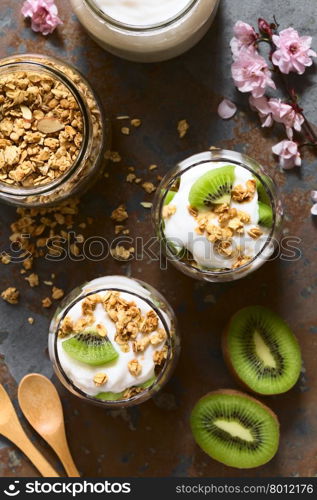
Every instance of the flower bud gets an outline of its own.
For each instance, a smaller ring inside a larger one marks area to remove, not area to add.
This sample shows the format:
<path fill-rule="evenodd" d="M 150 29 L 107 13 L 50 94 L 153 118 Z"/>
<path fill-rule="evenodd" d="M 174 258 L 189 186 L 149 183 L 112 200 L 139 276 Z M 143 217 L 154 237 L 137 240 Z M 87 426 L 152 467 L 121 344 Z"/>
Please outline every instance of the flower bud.
<path fill-rule="evenodd" d="M 262 35 L 266 35 L 270 37 L 271 38 L 273 34 L 273 32 L 271 26 L 265 19 L 261 18 L 258 19 L 258 24 L 259 30 Z"/>

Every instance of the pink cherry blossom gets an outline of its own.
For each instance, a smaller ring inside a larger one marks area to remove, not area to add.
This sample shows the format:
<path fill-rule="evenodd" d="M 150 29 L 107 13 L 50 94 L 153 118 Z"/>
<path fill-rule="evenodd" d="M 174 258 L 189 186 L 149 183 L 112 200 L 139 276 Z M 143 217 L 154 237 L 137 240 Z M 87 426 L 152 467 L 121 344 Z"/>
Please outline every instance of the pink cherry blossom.
<path fill-rule="evenodd" d="M 291 71 L 296 72 L 299 74 L 304 74 L 305 68 L 312 65 L 312 57 L 316 57 L 316 52 L 311 49 L 312 38 L 308 36 L 304 36 L 300 37 L 298 32 L 292 28 L 288 28 L 282 31 L 281 31 L 279 35 L 273 35 L 272 39 L 277 48 L 277 49 L 272 56 L 272 61 L 274 65 L 278 66 L 281 72 L 288 75 Z"/>
<path fill-rule="evenodd" d="M 272 152 L 280 157 L 280 165 L 285 169 L 290 169 L 296 166 L 301 166 L 301 157 L 298 148 L 298 144 L 292 141 L 288 140 L 284 140 L 272 147 Z"/>
<path fill-rule="evenodd" d="M 26 18 L 31 18 L 31 25 L 32 29 L 36 32 L 41 32 L 44 36 L 52 33 L 58 25 L 62 24 L 61 20 L 58 16 L 58 10 L 55 4 L 54 0 L 26 0 L 23 5 L 21 11 L 22 15 Z"/>
<path fill-rule="evenodd" d="M 218 115 L 223 119 L 228 119 L 232 118 L 235 114 L 237 110 L 237 108 L 235 104 L 231 101 L 227 99 L 223 99 L 219 105 L 218 108 Z"/>
<path fill-rule="evenodd" d="M 251 109 L 258 111 L 259 115 L 262 125 L 262 127 L 268 127 L 272 126 L 274 122 L 272 114 L 272 111 L 269 104 L 269 101 L 266 96 L 264 96 L 256 98 L 252 96 L 250 96 L 249 101 Z"/>
<path fill-rule="evenodd" d="M 243 22 L 240 20 L 235 23 L 234 30 L 234 36 L 231 40 L 230 44 L 234 60 L 237 58 L 242 48 L 247 48 L 253 44 L 257 37 L 256 33 L 253 27 L 248 24 Z"/>
<path fill-rule="evenodd" d="M 304 121 L 304 118 L 302 114 L 294 109 L 294 107 L 284 102 L 280 99 L 273 98 L 269 100 L 269 105 L 272 111 L 273 118 L 276 122 L 281 123 L 285 125 L 288 138 L 292 140 L 293 134 L 293 129 L 299 132 Z"/>
<path fill-rule="evenodd" d="M 233 80 L 237 88 L 242 92 L 251 92 L 253 97 L 262 97 L 264 94 L 267 87 L 276 88 L 275 84 L 271 77 L 271 73 L 265 60 L 257 51 L 242 48 L 236 60 L 231 66 Z"/>

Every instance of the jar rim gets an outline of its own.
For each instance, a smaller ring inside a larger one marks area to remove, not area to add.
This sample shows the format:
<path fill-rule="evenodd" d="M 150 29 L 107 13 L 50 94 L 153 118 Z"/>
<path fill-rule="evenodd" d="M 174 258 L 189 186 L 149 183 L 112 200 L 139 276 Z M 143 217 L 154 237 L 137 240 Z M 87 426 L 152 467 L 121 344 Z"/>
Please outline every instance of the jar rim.
<path fill-rule="evenodd" d="M 136 25 L 124 23 L 117 20 L 108 15 L 99 8 L 96 4 L 95 0 L 83 0 L 94 13 L 96 15 L 114 27 L 123 29 L 127 31 L 138 32 L 148 32 L 169 27 L 175 23 L 180 20 L 185 16 L 197 5 L 200 0 L 188 0 L 188 4 L 180 11 L 174 16 L 164 21 L 157 23 L 146 25 Z"/>
<path fill-rule="evenodd" d="M 0 181 L 0 192 L 7 195 L 19 197 L 44 195 L 49 191 L 58 187 L 71 178 L 74 173 L 81 164 L 84 159 L 88 144 L 92 128 L 90 123 L 90 119 L 82 96 L 76 86 L 68 76 L 61 70 L 48 64 L 45 64 L 45 60 L 54 62 L 58 65 L 67 67 L 79 75 L 90 89 L 90 86 L 84 76 L 75 68 L 71 65 L 57 58 L 45 55 L 35 54 L 27 53 L 29 54 L 16 54 L 0 60 L 0 74 L 3 69 L 14 68 L 14 71 L 19 71 L 19 65 L 26 65 L 34 67 L 34 71 L 45 72 L 53 74 L 55 78 L 58 78 L 70 91 L 78 103 L 83 119 L 83 139 L 80 150 L 74 162 L 71 166 L 64 174 L 50 182 L 37 186 L 24 187 L 22 186 L 13 186 L 4 182 Z"/>
<path fill-rule="evenodd" d="M 278 226 L 277 208 L 274 195 L 271 188 L 263 179 L 256 169 L 263 169 L 262 165 L 250 157 L 240 152 L 218 148 L 192 155 L 176 165 L 162 180 L 158 188 L 156 193 L 152 211 L 152 219 L 158 233 L 159 238 L 164 242 L 163 248 L 168 259 L 176 262 L 185 269 L 190 269 L 200 276 L 213 277 L 224 277 L 232 275 L 237 275 L 248 269 L 253 263 L 257 261 L 273 241 L 274 244 L 274 235 Z M 245 264 L 235 269 L 227 269 L 219 271 L 215 271 L 207 269 L 201 269 L 176 258 L 172 253 L 165 238 L 161 223 L 162 215 L 162 209 L 165 197 L 169 189 L 183 173 L 204 163 L 219 161 L 228 161 L 247 169 L 259 180 L 264 187 L 270 199 L 270 202 L 273 209 L 273 223 L 268 237 L 260 251 L 249 261 Z M 263 172 L 270 180 L 276 190 L 276 186 L 271 177 L 267 174 Z M 162 195 L 162 189 L 165 191 Z M 159 225 L 157 228 L 157 221 Z M 164 183 L 166 184 L 163 188 Z"/>
<path fill-rule="evenodd" d="M 172 337 L 171 330 L 160 310 L 150 298 L 146 298 L 134 291 L 127 290 L 119 287 L 101 286 L 91 291 L 87 290 L 86 292 L 79 295 L 63 310 L 63 314 L 59 319 L 54 332 L 49 333 L 54 335 L 54 342 L 53 346 L 54 352 L 55 362 L 60 373 L 66 382 L 71 388 L 73 392 L 79 395 L 89 401 L 104 406 L 111 405 L 112 407 L 117 406 L 128 405 L 132 402 L 136 402 L 150 392 L 160 381 L 167 369 L 168 365 L 172 358 Z M 87 394 L 79 388 L 76 385 L 68 376 L 65 372 L 60 362 L 57 345 L 58 336 L 57 333 L 61 323 L 75 304 L 87 297 L 105 291 L 117 291 L 123 293 L 127 293 L 136 297 L 147 303 L 155 312 L 161 320 L 167 334 L 168 342 L 168 351 L 167 358 L 162 369 L 151 386 L 146 388 L 141 392 L 129 398 L 110 401 L 99 400 L 95 397 Z"/>

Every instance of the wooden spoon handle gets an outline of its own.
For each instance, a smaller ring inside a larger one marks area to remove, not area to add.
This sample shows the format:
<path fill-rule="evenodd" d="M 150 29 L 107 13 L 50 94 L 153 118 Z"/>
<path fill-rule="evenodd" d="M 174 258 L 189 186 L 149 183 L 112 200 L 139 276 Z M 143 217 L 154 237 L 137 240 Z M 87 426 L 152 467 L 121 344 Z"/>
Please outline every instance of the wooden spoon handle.
<path fill-rule="evenodd" d="M 9 438 L 29 459 L 38 470 L 43 477 L 60 477 L 58 474 L 44 457 L 37 449 L 32 443 L 22 429 L 21 429 L 16 436 Z"/>
<path fill-rule="evenodd" d="M 56 450 L 56 452 L 62 463 L 69 477 L 80 477 L 80 475 L 77 469 L 69 450 L 67 443 L 65 443 L 65 445 L 62 450 Z"/>

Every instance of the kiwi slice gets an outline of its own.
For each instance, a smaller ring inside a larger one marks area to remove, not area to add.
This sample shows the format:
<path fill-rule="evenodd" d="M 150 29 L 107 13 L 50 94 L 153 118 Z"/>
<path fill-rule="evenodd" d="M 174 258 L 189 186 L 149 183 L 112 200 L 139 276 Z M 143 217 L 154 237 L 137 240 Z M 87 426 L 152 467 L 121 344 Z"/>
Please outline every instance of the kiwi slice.
<path fill-rule="evenodd" d="M 282 318 L 267 308 L 260 306 L 251 306 L 238 311 L 232 318 L 223 336 L 223 351 L 226 362 L 233 373 L 244 386 L 259 394 L 268 395 L 284 393 L 293 387 L 299 378 L 302 364 L 300 348 L 294 334 Z"/>
<path fill-rule="evenodd" d="M 235 176 L 234 177 L 235 167 L 232 165 L 228 165 L 208 171 L 196 180 L 191 189 L 189 195 L 189 202 L 191 206 L 198 208 L 208 207 L 212 204 L 217 204 L 230 203 L 231 197 L 231 192 Z"/>
<path fill-rule="evenodd" d="M 98 394 L 94 397 L 96 398 L 103 401 L 116 401 L 122 399 L 123 397 L 124 392 L 117 393 L 111 392 L 102 392 Z M 136 386 L 136 387 L 140 387 L 145 389 L 148 388 L 153 385 L 156 379 L 155 375 L 154 377 L 152 377 L 147 381 L 142 384 Z"/>
<path fill-rule="evenodd" d="M 254 468 L 263 465 L 273 458 L 277 451 L 279 442 L 279 423 L 277 417 L 269 408 L 250 396 L 234 390 L 219 390 L 206 395 L 197 402 L 191 414 L 191 426 L 194 438 L 198 445 L 212 458 L 226 465 L 242 469 Z"/>
<path fill-rule="evenodd" d="M 164 206 L 169 204 L 173 199 L 177 192 L 176 191 L 168 190 L 166 194 L 164 200 Z"/>
<path fill-rule="evenodd" d="M 273 212 L 270 206 L 265 204 L 264 203 L 259 201 L 258 203 L 259 223 L 260 224 L 264 226 L 269 228 L 272 227 L 273 223 Z"/>
<path fill-rule="evenodd" d="M 258 195 L 258 200 L 263 203 L 270 206 L 271 203 L 269 195 L 263 183 L 257 178 L 256 179 L 256 184 Z M 268 179 L 265 175 L 262 175 L 262 176 L 265 181 L 266 177 Z"/>
<path fill-rule="evenodd" d="M 67 340 L 63 341 L 62 346 L 65 352 L 70 356 L 76 360 L 92 366 L 97 366 L 106 364 L 118 358 L 118 354 L 117 352 L 108 338 L 100 336 L 97 330 L 91 329 L 87 329 L 80 333 L 79 333 Z"/>

